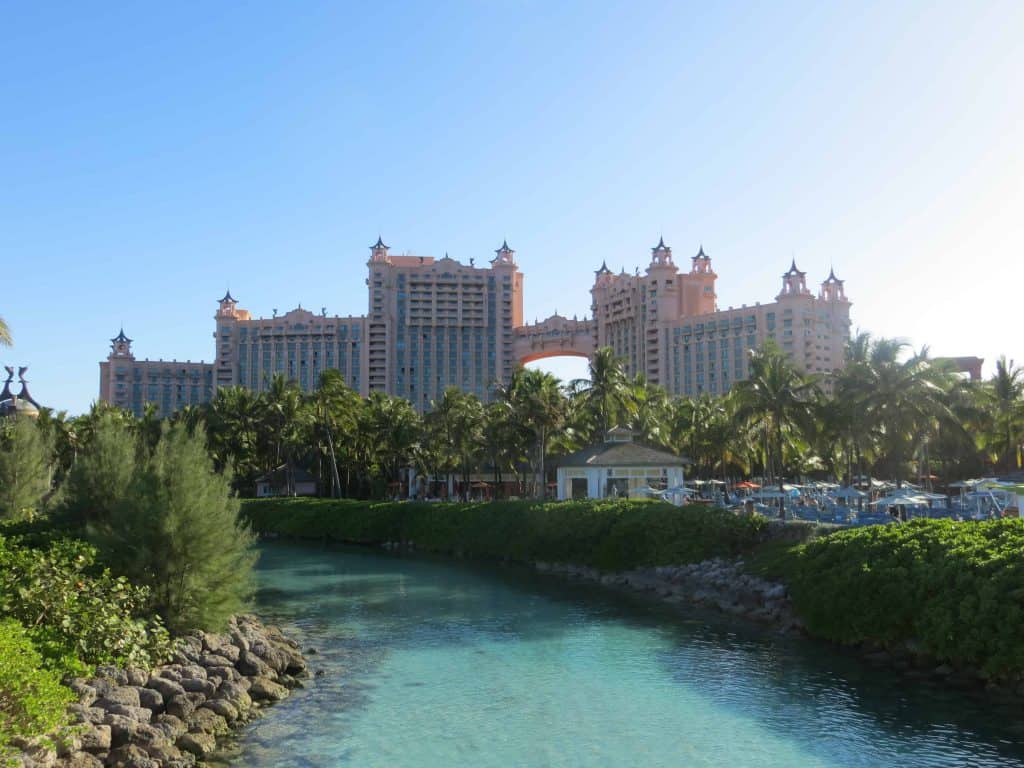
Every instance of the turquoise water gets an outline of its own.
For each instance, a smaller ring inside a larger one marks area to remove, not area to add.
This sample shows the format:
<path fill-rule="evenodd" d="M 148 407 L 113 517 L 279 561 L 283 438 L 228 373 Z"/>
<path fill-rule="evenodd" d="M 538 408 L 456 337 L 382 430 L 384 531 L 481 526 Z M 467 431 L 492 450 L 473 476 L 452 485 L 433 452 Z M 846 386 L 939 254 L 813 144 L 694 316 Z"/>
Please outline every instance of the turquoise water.
<path fill-rule="evenodd" d="M 232 766 L 357 766 L 361 768 L 555 768 L 847 766 L 1024 766 L 1024 729 L 1019 705 L 946 692 L 928 684 L 894 677 L 820 643 L 783 638 L 715 614 L 691 613 L 517 568 L 486 567 L 352 549 L 327 549 L 276 544 L 265 546 L 259 569 L 259 612 L 300 635 L 303 646 L 317 649 L 310 666 L 325 673 L 242 732 Z"/>

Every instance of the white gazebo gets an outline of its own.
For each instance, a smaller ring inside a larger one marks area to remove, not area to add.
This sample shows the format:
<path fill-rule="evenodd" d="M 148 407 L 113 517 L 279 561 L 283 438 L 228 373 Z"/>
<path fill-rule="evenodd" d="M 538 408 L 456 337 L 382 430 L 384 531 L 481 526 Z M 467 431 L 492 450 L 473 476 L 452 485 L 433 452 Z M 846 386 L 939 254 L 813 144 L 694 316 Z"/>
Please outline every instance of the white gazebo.
<path fill-rule="evenodd" d="M 557 459 L 557 498 L 561 500 L 587 498 L 594 499 L 614 497 L 635 498 L 651 491 L 682 487 L 684 483 L 684 466 L 690 463 L 688 459 L 670 453 L 634 443 L 632 431 L 618 427 L 609 431 L 604 442 Z"/>

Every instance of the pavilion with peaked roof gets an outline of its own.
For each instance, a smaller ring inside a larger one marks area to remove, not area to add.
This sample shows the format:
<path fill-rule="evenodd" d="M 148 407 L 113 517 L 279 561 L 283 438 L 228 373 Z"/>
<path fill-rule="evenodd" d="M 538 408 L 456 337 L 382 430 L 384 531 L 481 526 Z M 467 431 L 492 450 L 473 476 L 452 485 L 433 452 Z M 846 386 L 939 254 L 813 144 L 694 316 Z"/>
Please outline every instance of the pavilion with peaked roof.
<path fill-rule="evenodd" d="M 615 427 L 606 434 L 605 441 L 556 459 L 557 495 L 558 500 L 589 498 L 634 498 L 647 489 L 664 490 L 684 486 L 684 466 L 691 463 L 688 459 L 634 442 L 634 431 L 621 427 Z"/>

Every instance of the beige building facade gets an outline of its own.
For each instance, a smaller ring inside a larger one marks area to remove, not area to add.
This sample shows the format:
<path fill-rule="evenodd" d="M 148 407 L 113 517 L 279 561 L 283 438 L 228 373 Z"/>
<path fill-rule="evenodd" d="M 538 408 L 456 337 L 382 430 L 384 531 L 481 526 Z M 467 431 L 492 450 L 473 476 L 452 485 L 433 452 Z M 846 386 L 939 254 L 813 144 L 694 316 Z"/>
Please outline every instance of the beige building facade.
<path fill-rule="evenodd" d="M 529 325 L 523 322 L 523 279 L 513 251 L 505 241 L 485 266 L 428 256 L 394 255 L 379 237 L 367 263 L 368 314 L 355 316 L 329 316 L 323 308 L 318 314 L 300 306 L 280 316 L 254 317 L 228 293 L 219 301 L 215 319 L 215 354 L 213 363 L 135 359 L 124 331 L 111 340 L 111 353 L 100 365 L 100 398 L 139 414 L 151 402 L 164 414 L 209 401 L 218 387 L 239 386 L 263 392 L 276 374 L 297 382 L 304 391 L 313 391 L 323 370 L 337 369 L 352 388 L 364 395 L 377 391 L 404 397 L 423 411 L 451 385 L 489 401 L 497 384 L 508 382 L 516 365 L 548 357 L 566 355 L 590 357 L 598 347 L 610 346 L 632 375 L 639 373 L 676 395 L 721 394 L 747 375 L 748 351 L 773 338 L 800 368 L 815 374 L 841 369 L 850 329 L 849 305 L 842 282 L 831 273 L 815 294 L 808 289 L 806 275 L 793 264 L 782 278 L 782 289 L 772 303 L 718 310 L 715 275 L 710 258 L 701 247 L 684 272 L 674 263 L 671 248 L 659 241 L 644 272 L 614 274 L 604 265 L 596 272 L 592 289 L 592 318 L 569 318 L 557 314 Z"/>

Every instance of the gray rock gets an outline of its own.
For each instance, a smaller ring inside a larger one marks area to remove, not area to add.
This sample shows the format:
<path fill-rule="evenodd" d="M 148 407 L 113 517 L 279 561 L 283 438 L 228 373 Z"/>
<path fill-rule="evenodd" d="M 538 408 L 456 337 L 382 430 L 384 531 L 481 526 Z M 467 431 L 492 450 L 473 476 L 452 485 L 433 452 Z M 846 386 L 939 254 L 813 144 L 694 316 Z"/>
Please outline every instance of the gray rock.
<path fill-rule="evenodd" d="M 237 668 L 242 675 L 253 677 L 264 677 L 268 678 L 276 674 L 274 670 L 259 656 L 251 651 L 246 650 L 241 653 Z"/>
<path fill-rule="evenodd" d="M 109 714 L 123 716 L 140 723 L 146 723 L 150 722 L 153 712 L 149 709 L 137 706 L 132 706 L 116 703 L 112 703 L 105 709 Z"/>
<path fill-rule="evenodd" d="M 119 667 L 112 665 L 101 665 L 96 668 L 96 677 L 108 679 L 112 681 L 119 686 L 125 686 L 129 683 L 127 674 L 125 670 Z"/>
<path fill-rule="evenodd" d="M 110 727 L 111 743 L 112 748 L 116 748 L 134 741 L 138 730 L 141 724 L 137 721 L 122 715 L 112 714 L 108 713 L 104 719 L 104 724 Z"/>
<path fill-rule="evenodd" d="M 90 706 L 95 702 L 99 695 L 95 688 L 87 683 L 84 678 L 75 678 L 69 683 L 69 687 L 78 698 L 78 702 L 84 706 Z"/>
<path fill-rule="evenodd" d="M 208 679 L 218 678 L 221 683 L 225 681 L 237 681 L 241 679 L 241 673 L 233 666 L 225 665 L 223 666 L 214 666 L 208 667 Z"/>
<path fill-rule="evenodd" d="M 97 757 L 87 752 L 77 752 L 59 760 L 55 764 L 57 768 L 103 768 L 103 762 Z"/>
<path fill-rule="evenodd" d="M 157 716 L 154 721 L 153 726 L 158 729 L 172 742 L 176 742 L 179 737 L 188 731 L 188 727 L 184 721 L 176 716 L 165 713 Z"/>
<path fill-rule="evenodd" d="M 164 700 L 162 695 L 159 691 L 149 688 L 140 687 L 135 689 L 138 691 L 140 706 L 144 707 L 157 714 L 163 711 L 164 707 Z"/>
<path fill-rule="evenodd" d="M 220 735 L 228 733 L 228 726 L 225 718 L 205 706 L 197 709 L 188 720 L 189 730 L 193 732 L 198 731 Z"/>
<path fill-rule="evenodd" d="M 251 686 L 249 692 L 251 699 L 258 701 L 278 701 L 282 700 L 288 696 L 288 690 L 283 686 L 265 677 L 256 677 L 251 682 Z"/>
<path fill-rule="evenodd" d="M 150 675 L 148 671 L 139 667 L 128 666 L 125 670 L 128 685 L 135 687 L 141 687 L 145 685 L 148 680 Z"/>
<path fill-rule="evenodd" d="M 93 705 L 107 709 L 112 705 L 117 704 L 135 707 L 140 707 L 140 699 L 138 689 L 126 685 L 111 689 L 103 696 L 95 701 L 97 702 Z"/>
<path fill-rule="evenodd" d="M 152 758 L 141 748 L 133 744 L 126 744 L 111 751 L 105 761 L 105 765 L 117 768 L 161 768 L 160 764 Z"/>
<path fill-rule="evenodd" d="M 179 682 L 167 678 L 153 676 L 148 681 L 145 687 L 155 690 L 160 693 L 165 702 L 174 697 L 185 693 L 184 689 Z"/>
<path fill-rule="evenodd" d="M 189 733 L 182 735 L 175 744 L 181 749 L 189 752 L 201 759 L 214 752 L 216 748 L 216 741 L 214 735 L 200 732 L 196 733 Z"/>
<path fill-rule="evenodd" d="M 223 718 L 230 723 L 237 721 L 240 716 L 239 710 L 231 703 L 223 699 L 216 699 L 202 704 L 202 708 L 208 709 Z"/>
<path fill-rule="evenodd" d="M 201 693 L 208 698 L 214 696 L 218 687 L 207 679 L 198 679 L 184 678 L 181 683 L 186 692 L 194 692 Z"/>
<path fill-rule="evenodd" d="M 172 697 L 165 702 L 165 709 L 167 714 L 172 715 L 184 721 L 187 720 L 196 709 L 196 704 L 186 695 L 183 693 Z"/>
<path fill-rule="evenodd" d="M 241 712 L 251 709 L 253 702 L 248 690 L 239 682 L 230 681 L 222 683 L 218 692 L 218 699 L 229 703 Z"/>

